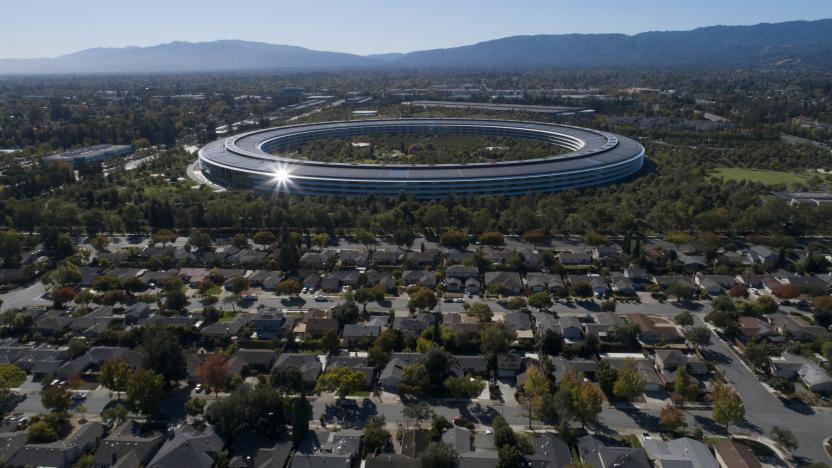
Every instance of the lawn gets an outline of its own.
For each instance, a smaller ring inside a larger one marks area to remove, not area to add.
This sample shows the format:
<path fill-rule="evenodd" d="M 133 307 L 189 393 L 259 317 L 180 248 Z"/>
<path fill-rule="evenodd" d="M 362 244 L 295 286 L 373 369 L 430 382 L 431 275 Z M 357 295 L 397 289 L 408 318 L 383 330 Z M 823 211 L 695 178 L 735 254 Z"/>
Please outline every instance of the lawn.
<path fill-rule="evenodd" d="M 748 181 L 760 183 L 765 185 L 790 184 L 807 182 L 808 175 L 798 173 L 781 171 L 775 171 L 743 168 L 737 167 L 722 167 L 715 170 L 710 175 L 728 181 Z"/>

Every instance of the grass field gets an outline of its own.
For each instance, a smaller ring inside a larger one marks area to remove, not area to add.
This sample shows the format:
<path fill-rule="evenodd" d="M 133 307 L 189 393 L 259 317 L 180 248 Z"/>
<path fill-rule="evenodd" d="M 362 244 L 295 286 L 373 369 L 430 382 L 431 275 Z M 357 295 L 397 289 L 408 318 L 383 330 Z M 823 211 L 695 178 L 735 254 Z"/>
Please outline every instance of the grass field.
<path fill-rule="evenodd" d="M 728 181 L 749 181 L 769 185 L 800 183 L 807 181 L 808 176 L 803 174 L 790 172 L 751 169 L 735 167 L 718 168 L 711 173 L 712 176 Z"/>

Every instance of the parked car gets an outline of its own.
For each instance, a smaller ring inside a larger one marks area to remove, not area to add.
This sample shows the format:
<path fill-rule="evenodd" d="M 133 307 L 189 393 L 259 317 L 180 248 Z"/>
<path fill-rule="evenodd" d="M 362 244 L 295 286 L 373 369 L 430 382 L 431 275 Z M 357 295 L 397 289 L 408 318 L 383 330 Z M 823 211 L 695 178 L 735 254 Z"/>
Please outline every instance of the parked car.
<path fill-rule="evenodd" d="M 464 426 L 468 421 L 465 417 L 461 416 L 457 416 L 453 418 L 453 424 L 456 425 L 460 426 Z"/>

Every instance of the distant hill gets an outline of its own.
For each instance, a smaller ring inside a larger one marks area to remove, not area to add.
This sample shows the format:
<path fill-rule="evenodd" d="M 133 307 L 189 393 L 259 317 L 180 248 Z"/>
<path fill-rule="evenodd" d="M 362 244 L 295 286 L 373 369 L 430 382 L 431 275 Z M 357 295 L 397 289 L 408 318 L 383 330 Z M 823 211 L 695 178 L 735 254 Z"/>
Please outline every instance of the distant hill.
<path fill-rule="evenodd" d="M 799 21 L 749 26 L 714 26 L 687 31 L 665 32 L 646 32 L 630 36 L 621 34 L 585 34 L 514 36 L 460 47 L 412 52 L 400 57 L 396 63 L 407 66 L 454 67 L 511 67 L 578 66 L 590 67 L 619 66 L 770 66 L 797 62 L 829 67 L 832 63 L 832 19 L 813 21 Z"/>
<path fill-rule="evenodd" d="M 634 35 L 614 34 L 582 34 L 515 36 L 459 47 L 420 51 L 403 54 L 393 53 L 366 56 L 312 50 L 300 47 L 231 40 L 198 43 L 176 42 L 149 47 L 97 48 L 49 59 L 0 59 L 0 74 L 57 73 L 110 73 L 320 69 L 411 67 L 470 68 L 593 67 L 645 66 L 650 67 L 762 67 L 798 65 L 832 67 L 832 19 L 743 26 L 712 26 L 689 31 L 647 32 Z"/>
<path fill-rule="evenodd" d="M 311 50 L 301 47 L 232 40 L 199 43 L 175 42 L 148 47 L 104 48 L 89 49 L 51 59 L 12 59 L 0 60 L 0 73 L 130 73 L 153 72 L 223 71 L 266 69 L 314 69 L 360 67 L 379 63 L 379 61 L 359 55 Z"/>

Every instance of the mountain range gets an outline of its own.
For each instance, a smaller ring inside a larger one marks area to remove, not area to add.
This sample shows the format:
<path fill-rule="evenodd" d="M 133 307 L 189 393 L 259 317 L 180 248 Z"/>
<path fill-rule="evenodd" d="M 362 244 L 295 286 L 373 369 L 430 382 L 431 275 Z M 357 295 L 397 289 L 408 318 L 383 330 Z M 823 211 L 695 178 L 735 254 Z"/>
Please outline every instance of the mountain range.
<path fill-rule="evenodd" d="M 0 59 L 0 74 L 202 72 L 215 71 L 398 68 L 523 68 L 546 67 L 774 67 L 800 64 L 825 68 L 832 68 L 832 19 L 742 26 L 714 26 L 685 31 L 646 32 L 633 35 L 617 34 L 577 34 L 514 36 L 457 47 L 402 53 L 363 55 L 312 50 L 301 47 L 234 40 L 195 43 L 175 42 L 148 47 L 94 48 L 53 58 L 25 59 Z"/>

